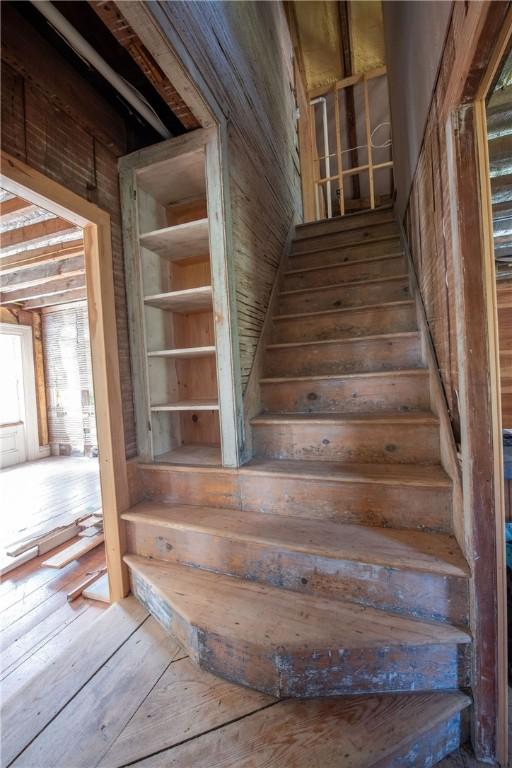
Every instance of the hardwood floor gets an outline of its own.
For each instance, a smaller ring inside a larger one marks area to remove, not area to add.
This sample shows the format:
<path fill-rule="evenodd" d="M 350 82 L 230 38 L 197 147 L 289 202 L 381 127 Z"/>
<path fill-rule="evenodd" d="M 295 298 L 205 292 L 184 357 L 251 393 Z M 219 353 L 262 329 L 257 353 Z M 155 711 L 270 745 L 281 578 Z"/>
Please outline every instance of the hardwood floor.
<path fill-rule="evenodd" d="M 34 679 L 86 630 L 106 609 L 107 605 L 79 597 L 71 603 L 67 601 L 67 594 L 82 583 L 87 576 L 105 566 L 104 546 L 97 547 L 80 558 L 57 570 L 43 565 L 44 561 L 83 539 L 76 537 L 10 571 L 2 577 L 0 585 L 0 692 L 3 701 L 20 694 L 20 702 L 25 700 L 20 691 Z M 4 546 L 43 524 L 51 526 L 70 514 L 80 514 L 98 509 L 101 505 L 98 463 L 95 459 L 51 457 L 0 471 L 0 497 L 2 504 L 2 515 L 0 519 L 0 537 Z"/>
<path fill-rule="evenodd" d="M 245 766 L 253 768 L 363 768 L 411 764 L 410 751 L 428 760 L 430 751 L 448 747 L 459 739 L 461 693 L 435 693 L 279 701 L 271 696 L 233 684 L 197 668 L 173 637 L 169 636 L 132 596 L 112 607 L 55 656 L 46 659 L 13 695 L 4 696 L 1 714 L 4 732 L 2 766 L 45 768 L 111 768 L 132 765 L 148 768 L 174 766 L 178 768 L 223 768 Z M 443 744 L 439 739 L 440 722 L 443 726 Z M 33 657 L 46 656 L 40 648 Z"/>
<path fill-rule="evenodd" d="M 67 516 L 75 513 L 77 517 L 89 511 L 93 512 L 101 506 L 98 460 L 84 457 L 49 457 L 0 470 L 0 496 L 2 507 L 2 514 L 0 518 L 0 540 L 4 546 L 26 535 L 33 529 L 51 522 L 56 527 Z"/>
<path fill-rule="evenodd" d="M 99 547 L 58 571 L 40 565 L 47 555 L 36 558 L 12 571 L 3 578 L 0 587 L 0 645 L 1 655 L 0 678 L 0 690 L 3 700 L 15 694 L 65 648 L 73 642 L 108 606 L 79 597 L 70 604 L 67 600 L 67 593 L 82 582 L 89 572 L 95 571 L 105 565 L 104 547 Z M 68 546 L 67 542 L 54 550 L 58 552 Z"/>

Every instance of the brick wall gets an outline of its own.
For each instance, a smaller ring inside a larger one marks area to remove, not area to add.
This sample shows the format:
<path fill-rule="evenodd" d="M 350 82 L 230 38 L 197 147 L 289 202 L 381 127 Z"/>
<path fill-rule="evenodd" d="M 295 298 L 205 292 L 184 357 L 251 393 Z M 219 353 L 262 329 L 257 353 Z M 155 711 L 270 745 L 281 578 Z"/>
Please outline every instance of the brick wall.
<path fill-rule="evenodd" d="M 115 296 L 126 454 L 130 457 L 136 454 L 135 430 L 129 347 L 126 299 L 122 245 L 120 206 L 117 167 L 117 156 L 126 152 L 126 131 L 121 131 L 117 142 L 118 150 L 107 147 L 100 137 L 101 131 L 96 136 L 91 114 L 84 115 L 84 121 L 80 120 L 80 93 L 76 92 L 76 102 L 73 106 L 73 113 L 63 109 L 49 95 L 52 85 L 49 81 L 47 66 L 43 76 L 22 66 L 15 66 L 2 60 L 2 149 L 16 156 L 34 168 L 107 211 L 111 215 L 112 229 L 112 244 Z M 32 39 L 30 56 L 37 59 L 37 51 L 34 53 Z M 67 62 L 62 60 L 63 71 L 69 68 Z"/>

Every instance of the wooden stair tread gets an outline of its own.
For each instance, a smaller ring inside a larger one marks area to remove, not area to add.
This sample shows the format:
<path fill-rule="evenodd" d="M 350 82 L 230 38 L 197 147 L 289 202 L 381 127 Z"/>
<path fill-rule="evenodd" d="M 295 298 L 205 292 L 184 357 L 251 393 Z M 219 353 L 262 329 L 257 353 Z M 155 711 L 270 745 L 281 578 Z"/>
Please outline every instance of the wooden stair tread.
<path fill-rule="evenodd" d="M 377 334 L 336 339 L 318 340 L 274 343 L 267 345 L 266 349 L 281 349 L 303 347 L 321 346 L 345 344 L 362 343 L 377 340 L 384 343 L 395 340 L 413 338 L 420 339 L 419 331 L 406 331 L 402 332 Z"/>
<path fill-rule="evenodd" d="M 348 464 L 332 462 L 305 460 L 291 460 L 254 458 L 238 470 L 241 474 L 274 474 L 297 478 L 341 482 L 352 482 L 437 487 L 451 487 L 451 482 L 448 476 L 440 465 L 430 465 L 400 464 L 395 465 L 371 464 Z"/>
<path fill-rule="evenodd" d="M 428 377 L 430 372 L 425 368 L 414 368 L 412 369 L 405 369 L 389 370 L 354 373 L 325 374 L 321 375 L 299 376 L 281 377 L 261 378 L 259 383 L 284 383 L 296 381 L 331 381 L 343 379 L 362 378 L 370 378 L 411 376 Z"/>
<path fill-rule="evenodd" d="M 324 292 L 327 288 L 330 290 L 338 289 L 342 290 L 353 287 L 362 286 L 380 283 L 386 283 L 407 280 L 408 276 L 406 272 L 405 274 L 372 278 L 364 280 L 349 281 L 344 283 L 339 283 L 326 286 L 315 286 L 291 290 L 281 291 L 279 295 L 281 297 L 293 296 L 313 292 L 317 293 Z"/>
<path fill-rule="evenodd" d="M 273 321 L 297 319 L 298 321 L 302 318 L 352 312 L 362 312 L 373 311 L 381 309 L 389 309 L 397 307 L 414 306 L 415 303 L 413 299 L 406 299 L 397 301 L 385 302 L 374 304 L 331 309 L 282 315 L 273 315 Z"/>
<path fill-rule="evenodd" d="M 312 235 L 294 240 L 292 244 L 292 250 L 291 257 L 308 254 L 316 253 L 335 248 L 343 249 L 376 244 L 385 242 L 391 240 L 395 240 L 399 241 L 400 237 L 399 232 L 394 232 L 374 237 L 358 237 L 345 242 L 335 243 L 325 243 L 322 247 L 296 251 L 293 250 L 293 244 L 306 243 L 309 241 L 322 241 L 323 238 L 334 238 L 338 235 L 346 233 L 327 233 Z"/>
<path fill-rule="evenodd" d="M 124 559 L 128 566 L 152 586 L 188 624 L 210 635 L 224 638 L 228 641 L 248 643 L 266 653 L 282 648 L 288 653 L 292 651 L 343 647 L 355 649 L 375 648 L 407 645 L 413 647 L 450 644 L 466 644 L 471 642 L 471 636 L 465 631 L 447 624 L 406 618 L 372 608 L 306 595 L 172 563 L 151 560 L 127 554 Z"/>
<path fill-rule="evenodd" d="M 206 533 L 226 539 L 257 543 L 283 550 L 312 554 L 327 558 L 356 561 L 367 564 L 453 576 L 468 577 L 468 568 L 454 537 L 444 534 L 361 526 L 324 520 L 313 520 L 229 509 L 148 502 L 138 504 L 122 515 L 122 519 L 136 523 L 144 523 L 200 533 Z"/>
<path fill-rule="evenodd" d="M 392 425 L 410 423 L 421 425 L 435 425 L 439 423 L 437 418 L 432 412 L 412 411 L 406 412 L 376 412 L 362 413 L 358 412 L 342 414 L 334 413 L 263 413 L 251 419 L 251 424 L 255 425 L 272 424 L 296 424 L 300 423 L 309 424 L 319 423 L 324 424 L 354 424 L 358 423 L 382 425 Z"/>
<path fill-rule="evenodd" d="M 357 222 L 358 219 L 371 217 L 375 213 L 391 213 L 390 218 L 385 220 L 394 221 L 393 212 L 393 207 L 392 203 L 385 203 L 385 204 L 377 206 L 374 209 L 361 211 L 355 211 L 341 215 L 333 216 L 330 218 L 324 218 L 313 221 L 310 221 L 297 224 L 295 228 L 299 232 L 309 227 L 321 226 L 327 224 L 348 224 L 350 229 L 350 224 Z"/>
<path fill-rule="evenodd" d="M 188 739 L 177 746 L 157 753 L 142 762 L 136 764 L 137 768 L 169 768 L 173 766 L 207 766 L 211 768 L 238 768 L 249 765 L 253 768 L 291 767 L 296 768 L 380 768 L 384 766 L 411 766 L 411 755 L 416 767 L 431 765 L 433 751 L 441 758 L 460 745 L 460 727 L 450 739 L 454 724 L 465 708 L 471 705 L 471 699 L 462 692 L 446 692 L 355 696 L 301 700 L 288 699 L 254 713 L 250 718 L 238 718 L 220 727 L 213 728 L 198 738 Z M 173 698 L 171 706 L 180 711 Z M 100 767 L 110 765 L 107 760 Z"/>
<path fill-rule="evenodd" d="M 299 273 L 308 273 L 313 271 L 337 268 L 349 265 L 362 265 L 378 261 L 400 258 L 404 256 L 403 249 L 395 253 L 383 255 L 384 256 L 376 256 L 358 260 L 347 260 L 329 264 L 321 264 L 310 267 L 303 267 L 284 271 L 284 276 L 295 275 Z M 301 256 L 307 254 L 295 254 L 295 256 Z"/>

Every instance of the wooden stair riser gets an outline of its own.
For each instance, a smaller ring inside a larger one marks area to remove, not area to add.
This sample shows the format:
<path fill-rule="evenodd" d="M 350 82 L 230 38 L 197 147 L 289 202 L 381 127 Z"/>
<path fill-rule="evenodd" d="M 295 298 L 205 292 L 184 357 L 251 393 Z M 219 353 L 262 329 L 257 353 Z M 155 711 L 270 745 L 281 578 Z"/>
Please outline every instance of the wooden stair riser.
<path fill-rule="evenodd" d="M 417 368 L 422 367 L 422 360 L 419 334 L 412 334 L 393 337 L 376 337 L 368 339 L 364 338 L 347 341 L 312 343 L 287 347 L 267 348 L 265 360 L 265 377 L 272 377 L 327 375 L 340 373 L 358 373 Z"/>
<path fill-rule="evenodd" d="M 436 725 L 425 733 L 418 736 L 412 731 L 413 744 L 399 748 L 396 753 L 377 762 L 371 764 L 371 768 L 417 768 L 432 768 L 468 741 L 468 732 L 465 713 L 457 713 L 447 720 Z"/>
<path fill-rule="evenodd" d="M 362 308 L 358 308 L 307 315 L 290 315 L 283 318 L 274 318 L 273 337 L 272 342 L 277 343 L 331 340 L 378 334 L 387 334 L 417 330 L 417 320 L 415 307 L 413 303 L 407 301 L 396 304 L 385 304 Z"/>
<path fill-rule="evenodd" d="M 296 293 L 285 293 L 280 296 L 278 311 L 279 315 L 303 313 L 369 305 L 381 303 L 398 301 L 410 298 L 408 277 L 400 277 L 359 284 L 332 286 L 319 289 L 309 289 Z"/>
<path fill-rule="evenodd" d="M 386 241 L 367 243 L 339 248 L 327 248 L 312 252 L 290 255 L 286 266 L 287 271 L 304 270 L 326 266 L 357 264 L 362 268 L 365 261 L 377 259 L 384 260 L 391 257 L 398 257 L 403 256 L 403 247 L 398 241 Z"/>
<path fill-rule="evenodd" d="M 448 645 L 416 646 L 407 646 L 351 651 L 344 650 L 341 655 L 336 648 L 325 654 L 314 654 L 314 659 L 307 658 L 297 659 L 285 654 L 277 659 L 280 668 L 287 671 L 281 678 L 280 693 L 282 697 L 304 697 L 364 694 L 369 692 L 382 693 L 397 691 L 428 691 L 457 689 L 468 687 L 470 679 L 470 655 L 467 646 Z"/>
<path fill-rule="evenodd" d="M 307 266 L 321 268 L 309 269 L 295 261 L 290 262 L 289 270 L 300 270 L 291 272 L 285 274 L 282 287 L 284 291 L 326 286 L 348 282 L 360 281 L 379 278 L 403 275 L 408 271 L 404 255 L 397 255 L 358 261 L 348 260 L 343 264 L 343 257 L 335 259 L 331 266 L 322 266 L 323 262 L 318 260 Z M 327 260 L 325 264 L 331 264 Z"/>
<path fill-rule="evenodd" d="M 395 411 L 429 410 L 430 404 L 428 377 L 421 372 L 417 373 L 391 373 L 383 375 L 355 376 L 350 378 L 300 379 L 278 380 L 264 380 L 261 384 L 261 394 L 264 411 L 276 413 L 349 413 Z"/>
<path fill-rule="evenodd" d="M 469 654 L 466 647 L 453 644 L 367 648 L 354 650 L 338 647 L 292 652 L 277 647 L 266 655 L 249 640 L 234 640 L 204 631 L 187 622 L 158 591 L 138 574 L 131 573 L 132 591 L 147 609 L 186 649 L 193 660 L 203 669 L 226 679 L 281 698 L 300 697 L 331 696 L 399 691 L 425 691 L 451 689 L 467 686 L 469 681 Z"/>
<path fill-rule="evenodd" d="M 394 212 L 391 208 L 364 213 L 351 215 L 302 224 L 296 227 L 296 240 L 300 240 L 315 236 L 345 231 L 353 231 L 370 226 L 378 227 L 382 224 L 387 224 L 394 221 Z"/>
<path fill-rule="evenodd" d="M 296 551 L 267 543 L 240 540 L 228 535 L 220 536 L 207 532 L 174 529 L 161 525 L 129 521 L 127 525 L 127 548 L 130 553 L 149 558 L 188 565 L 219 573 L 294 591 L 368 606 L 418 618 L 446 621 L 464 627 L 467 623 L 468 580 L 462 577 L 448 576 L 337 559 Z"/>
<path fill-rule="evenodd" d="M 316 233 L 305 238 L 295 239 L 292 243 L 291 251 L 292 255 L 304 253 L 324 248 L 353 246 L 354 245 L 375 244 L 380 241 L 385 248 L 386 243 L 400 243 L 398 225 L 394 221 L 373 226 L 361 227 L 357 229 L 320 235 Z"/>
<path fill-rule="evenodd" d="M 324 422 L 308 423 L 300 422 L 291 423 L 263 423 L 257 422 L 253 424 L 253 443 L 256 455 L 279 459 L 337 461 L 347 463 L 414 463 L 432 464 L 440 462 L 439 428 L 438 424 L 396 423 L 392 424 L 364 423 L 329 424 Z"/>
<path fill-rule="evenodd" d="M 420 529 L 450 533 L 452 492 L 450 486 L 408 485 L 370 482 L 315 480 L 270 472 L 264 474 L 248 471 L 239 474 L 204 471 L 198 468 L 191 472 L 169 468 L 139 469 L 143 496 L 150 500 L 172 503 L 201 505 L 316 519 L 329 519 L 366 525 L 404 529 Z"/>
<path fill-rule="evenodd" d="M 191 471 L 185 470 L 181 467 L 144 465 L 138 467 L 139 482 L 141 493 L 141 497 L 150 500 L 184 504 L 191 503 L 219 508 L 241 509 L 242 505 L 240 489 L 240 481 L 236 472 L 228 470 L 213 470 L 195 466 Z"/>

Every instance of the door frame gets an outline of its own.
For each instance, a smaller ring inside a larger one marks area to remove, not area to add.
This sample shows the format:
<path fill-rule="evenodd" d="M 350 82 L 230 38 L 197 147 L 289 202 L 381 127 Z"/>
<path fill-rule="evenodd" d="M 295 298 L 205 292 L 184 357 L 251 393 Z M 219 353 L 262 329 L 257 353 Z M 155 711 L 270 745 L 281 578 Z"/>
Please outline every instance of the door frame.
<path fill-rule="evenodd" d="M 12 334 L 21 338 L 21 358 L 23 389 L 24 437 L 26 457 L 26 461 L 36 460 L 49 453 L 45 448 L 42 452 L 39 442 L 37 404 L 33 346 L 33 331 L 31 326 L 8 323 L 0 323 L 0 335 Z"/>
<path fill-rule="evenodd" d="M 124 528 L 120 516 L 129 506 L 129 498 L 123 422 L 115 306 L 110 217 L 107 212 L 9 154 L 1 150 L 0 155 L 2 188 L 63 218 L 83 229 L 87 296 L 93 379 L 95 397 L 100 478 L 103 509 L 105 546 L 111 603 L 129 594 L 128 572 L 122 558 L 125 550 Z"/>
<path fill-rule="evenodd" d="M 459 368 L 459 408 L 461 416 L 461 462 L 466 554 L 471 569 L 470 592 L 471 631 L 474 639 L 472 742 L 477 759 L 494 764 L 507 765 L 507 625 L 502 444 L 498 333 L 492 219 L 485 111 L 485 97 L 511 32 L 512 12 L 510 2 L 469 5 L 455 60 L 450 60 L 450 75 L 442 106 L 446 117 L 445 132 L 448 152 L 449 186 L 457 327 L 457 356 Z"/>

